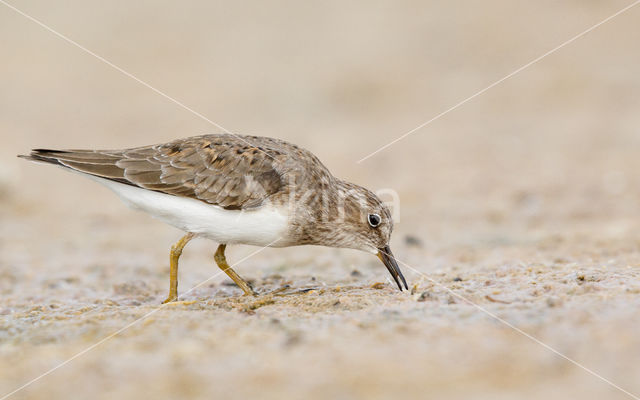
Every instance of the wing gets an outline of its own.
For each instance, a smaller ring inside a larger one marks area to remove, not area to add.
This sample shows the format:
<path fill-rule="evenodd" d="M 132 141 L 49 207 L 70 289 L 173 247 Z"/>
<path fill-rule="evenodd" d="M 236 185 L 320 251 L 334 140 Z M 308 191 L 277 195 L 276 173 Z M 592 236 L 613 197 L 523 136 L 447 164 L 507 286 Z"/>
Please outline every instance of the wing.
<path fill-rule="evenodd" d="M 173 141 L 165 144 L 113 151 L 75 150 L 54 150 L 36 149 L 23 158 L 57 164 L 81 172 L 135 186 L 168 194 L 192 198 L 229 209 L 245 209 L 258 207 L 269 197 L 283 190 L 286 184 L 285 175 L 292 158 L 283 147 L 283 143 L 274 139 L 228 135 L 206 135 Z M 297 152 L 302 150 L 290 144 Z"/>

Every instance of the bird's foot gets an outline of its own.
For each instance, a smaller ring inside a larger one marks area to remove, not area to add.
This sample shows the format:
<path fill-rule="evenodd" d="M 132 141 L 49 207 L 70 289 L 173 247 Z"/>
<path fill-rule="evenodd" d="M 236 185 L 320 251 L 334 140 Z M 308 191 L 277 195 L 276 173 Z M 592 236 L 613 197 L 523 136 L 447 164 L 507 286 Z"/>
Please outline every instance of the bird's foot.
<path fill-rule="evenodd" d="M 189 300 L 191 301 L 182 300 L 180 301 L 174 300 L 167 303 L 163 303 L 163 304 L 167 304 L 172 306 L 175 305 L 190 305 L 198 302 L 198 300 Z"/>
<path fill-rule="evenodd" d="M 173 295 L 169 295 L 162 303 L 163 304 L 165 304 L 173 302 L 177 300 L 177 296 Z"/>
<path fill-rule="evenodd" d="M 243 297 L 257 297 L 260 295 L 257 292 L 252 289 L 249 291 L 244 291 Z"/>
<path fill-rule="evenodd" d="M 290 289 L 291 286 L 289 284 L 285 284 L 280 287 L 269 292 L 266 292 L 265 295 L 282 295 L 286 290 Z"/>
<path fill-rule="evenodd" d="M 270 295 L 281 296 L 286 296 L 290 295 L 303 294 L 308 293 L 320 289 L 319 287 L 310 287 L 295 289 L 289 291 L 287 290 L 292 289 L 291 285 L 285 284 L 278 288 L 271 291 L 266 292 L 261 295 L 266 296 Z"/>

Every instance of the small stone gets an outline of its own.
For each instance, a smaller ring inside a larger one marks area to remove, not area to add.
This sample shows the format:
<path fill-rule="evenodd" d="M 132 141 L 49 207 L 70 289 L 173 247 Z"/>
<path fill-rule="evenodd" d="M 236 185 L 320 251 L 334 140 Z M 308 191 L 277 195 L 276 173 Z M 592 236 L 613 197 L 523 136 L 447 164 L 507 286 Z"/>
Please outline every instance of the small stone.
<path fill-rule="evenodd" d="M 415 295 L 418 289 L 418 285 L 417 283 L 413 285 L 410 292 L 411 295 Z"/>
<path fill-rule="evenodd" d="M 421 239 L 413 235 L 406 235 L 404 238 L 405 244 L 410 247 L 419 247 L 419 248 L 423 247 L 423 243 Z"/>
<path fill-rule="evenodd" d="M 421 293 L 417 300 L 419 302 L 424 302 L 428 300 L 433 300 L 434 297 L 432 293 L 428 291 L 425 291 Z"/>
<path fill-rule="evenodd" d="M 562 303 L 562 302 L 559 298 L 555 297 L 550 297 L 546 299 L 546 303 L 548 307 L 556 307 L 561 305 Z"/>
<path fill-rule="evenodd" d="M 303 337 L 301 333 L 299 332 L 292 332 L 288 334 L 284 344 L 286 348 L 287 347 L 293 346 L 298 344 L 302 341 Z"/>

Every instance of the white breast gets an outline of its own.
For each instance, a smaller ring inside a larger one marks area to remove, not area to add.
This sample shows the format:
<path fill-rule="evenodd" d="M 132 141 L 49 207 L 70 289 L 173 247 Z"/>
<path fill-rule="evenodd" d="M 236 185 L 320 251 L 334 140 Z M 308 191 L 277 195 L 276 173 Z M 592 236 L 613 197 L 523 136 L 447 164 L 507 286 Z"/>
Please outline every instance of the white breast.
<path fill-rule="evenodd" d="M 170 195 L 140 188 L 93 176 L 89 177 L 113 190 L 129 207 L 143 211 L 164 222 L 187 232 L 191 232 L 224 244 L 238 243 L 251 245 L 276 247 L 285 245 L 288 222 L 286 210 L 281 210 L 269 205 L 252 210 L 229 210 L 194 199 Z"/>

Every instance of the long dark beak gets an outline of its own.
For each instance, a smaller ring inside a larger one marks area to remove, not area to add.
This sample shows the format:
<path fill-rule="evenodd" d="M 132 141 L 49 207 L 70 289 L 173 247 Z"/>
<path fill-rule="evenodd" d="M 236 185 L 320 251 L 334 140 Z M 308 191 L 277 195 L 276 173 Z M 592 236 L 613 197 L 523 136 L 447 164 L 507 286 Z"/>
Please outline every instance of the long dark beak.
<path fill-rule="evenodd" d="M 403 289 L 401 282 L 404 284 L 404 288 L 408 290 L 408 286 L 406 281 L 391 251 L 388 245 L 383 248 L 379 249 L 378 256 L 384 264 L 394 279 L 400 290 L 402 291 Z"/>

